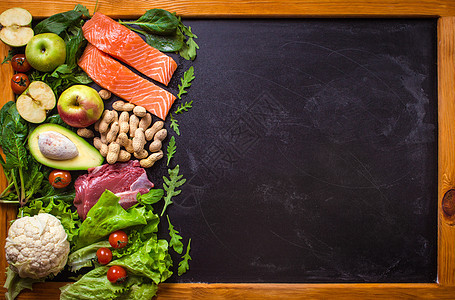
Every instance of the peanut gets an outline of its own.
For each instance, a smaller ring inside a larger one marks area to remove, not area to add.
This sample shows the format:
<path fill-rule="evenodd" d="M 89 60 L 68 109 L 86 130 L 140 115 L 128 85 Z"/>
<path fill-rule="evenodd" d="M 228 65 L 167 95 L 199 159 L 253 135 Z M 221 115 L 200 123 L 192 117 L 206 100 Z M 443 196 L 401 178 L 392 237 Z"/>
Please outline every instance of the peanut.
<path fill-rule="evenodd" d="M 124 147 L 127 152 L 131 153 L 135 152 L 134 151 L 132 144 L 132 140 L 128 138 L 127 134 L 125 133 L 120 133 L 117 139 L 119 144 Z"/>
<path fill-rule="evenodd" d="M 108 152 L 106 157 L 106 161 L 110 164 L 114 164 L 118 159 L 119 154 L 120 150 L 120 146 L 118 143 L 114 142 L 113 142 L 109 144 L 108 148 Z"/>
<path fill-rule="evenodd" d="M 134 139 L 135 132 L 138 127 L 139 123 L 140 122 L 138 117 L 135 115 L 131 115 L 130 118 L 129 126 L 129 131 L 130 137 L 133 137 Z"/>
<path fill-rule="evenodd" d="M 106 139 L 107 132 L 102 133 L 100 134 L 100 138 L 102 143 L 107 144 Z"/>
<path fill-rule="evenodd" d="M 77 130 L 77 134 L 82 137 L 85 138 L 93 138 L 94 136 L 94 135 L 93 131 L 87 128 L 80 128 Z"/>
<path fill-rule="evenodd" d="M 152 121 L 152 117 L 151 114 L 147 113 L 146 114 L 143 118 L 142 117 L 139 123 L 138 127 L 143 129 L 144 131 L 150 126 Z"/>
<path fill-rule="evenodd" d="M 152 140 L 156 133 L 164 127 L 164 122 L 162 121 L 156 121 L 152 126 L 145 131 L 146 140 L 148 141 Z"/>
<path fill-rule="evenodd" d="M 100 154 L 104 157 L 106 157 L 108 153 L 108 145 L 104 143 L 103 144 L 102 142 L 99 150 Z"/>
<path fill-rule="evenodd" d="M 97 120 L 94 125 L 94 130 L 98 132 L 99 132 L 99 125 L 101 121 L 102 118 L 101 118 Z"/>
<path fill-rule="evenodd" d="M 159 151 L 162 147 L 162 142 L 159 140 L 154 140 L 154 141 L 150 143 L 149 147 L 149 151 L 153 153 L 154 152 L 155 152 Z"/>
<path fill-rule="evenodd" d="M 133 138 L 133 146 L 134 152 L 135 152 L 139 153 L 144 147 L 144 146 L 146 143 L 144 131 L 142 128 L 137 128 L 135 132 L 135 134 Z"/>
<path fill-rule="evenodd" d="M 102 143 L 100 138 L 99 137 L 95 137 L 93 140 L 93 144 L 96 149 L 100 150 L 101 149 L 101 145 L 104 143 Z"/>
<path fill-rule="evenodd" d="M 117 161 L 120 162 L 125 162 L 130 160 L 131 158 L 131 153 L 128 152 L 128 151 L 121 149 L 119 153 Z"/>
<path fill-rule="evenodd" d="M 111 92 L 107 90 L 103 89 L 98 92 L 100 96 L 103 100 L 108 100 L 111 96 Z"/>
<path fill-rule="evenodd" d="M 150 155 L 145 159 L 140 160 L 140 163 L 141 167 L 146 168 L 148 168 L 154 165 L 154 163 L 163 157 L 163 151 L 160 150 L 159 152 L 153 153 Z"/>
<path fill-rule="evenodd" d="M 134 104 L 125 102 L 120 100 L 115 102 L 114 102 L 112 106 L 114 110 L 119 111 L 132 111 L 135 106 Z"/>
<path fill-rule="evenodd" d="M 167 134 L 167 130 L 164 128 L 162 129 L 160 129 L 154 136 L 154 140 L 158 140 L 162 141 L 166 138 Z"/>
<path fill-rule="evenodd" d="M 99 124 L 99 131 L 100 133 L 104 133 L 108 131 L 109 124 L 113 122 L 115 117 L 115 113 L 114 112 L 109 110 L 104 110 L 102 118 Z"/>
<path fill-rule="evenodd" d="M 134 106 L 133 112 L 135 115 L 142 118 L 142 117 L 146 116 L 147 112 L 145 108 L 141 106 L 136 106 L 135 108 Z"/>
<path fill-rule="evenodd" d="M 129 130 L 129 113 L 125 111 L 124 111 L 120 114 L 119 119 L 119 133 L 127 133 Z"/>
<path fill-rule="evenodd" d="M 117 137 L 117 135 L 119 131 L 119 124 L 118 122 L 114 122 L 110 127 L 110 128 L 106 135 L 106 143 L 109 144 L 114 141 Z"/>
<path fill-rule="evenodd" d="M 142 149 L 142 150 L 138 152 L 134 152 L 134 157 L 138 159 L 145 159 L 148 155 L 148 151 L 144 149 Z"/>

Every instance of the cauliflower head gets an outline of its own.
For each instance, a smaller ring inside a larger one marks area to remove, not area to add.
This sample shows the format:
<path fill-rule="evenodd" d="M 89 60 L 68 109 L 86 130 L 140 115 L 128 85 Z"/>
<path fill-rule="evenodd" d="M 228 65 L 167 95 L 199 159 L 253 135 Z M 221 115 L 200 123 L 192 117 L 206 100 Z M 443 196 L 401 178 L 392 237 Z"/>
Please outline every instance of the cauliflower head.
<path fill-rule="evenodd" d="M 9 230 L 5 246 L 6 258 L 12 270 L 19 274 L 20 277 L 25 278 L 41 279 L 51 274 L 57 275 L 65 266 L 70 248 L 66 233 L 59 219 L 50 214 L 45 213 L 41 213 L 32 217 L 23 217 L 14 221 Z"/>

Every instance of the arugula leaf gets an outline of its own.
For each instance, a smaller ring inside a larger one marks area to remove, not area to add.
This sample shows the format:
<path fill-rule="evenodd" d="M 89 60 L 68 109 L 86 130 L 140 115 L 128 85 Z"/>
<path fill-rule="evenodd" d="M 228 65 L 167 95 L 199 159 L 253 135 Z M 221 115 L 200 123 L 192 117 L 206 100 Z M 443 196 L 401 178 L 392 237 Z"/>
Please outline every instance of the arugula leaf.
<path fill-rule="evenodd" d="M 164 190 L 162 189 L 150 189 L 146 194 L 142 194 L 138 193 L 137 196 L 137 201 L 142 204 L 145 205 L 151 205 L 160 201 L 164 194 Z"/>
<path fill-rule="evenodd" d="M 178 99 L 181 99 L 181 96 L 187 92 L 185 89 L 190 87 L 191 86 L 191 82 L 195 79 L 193 66 L 191 66 L 188 70 L 184 72 L 184 75 L 182 79 L 181 77 L 181 86 L 180 84 L 178 85 L 179 91 L 178 96 L 177 94 Z"/>
<path fill-rule="evenodd" d="M 165 10 L 161 9 L 151 9 L 147 10 L 145 14 L 135 21 L 119 21 L 120 24 L 124 24 L 137 25 L 149 33 L 153 33 L 163 35 L 174 34 L 179 24 L 179 21 L 177 17 L 171 13 Z"/>
<path fill-rule="evenodd" d="M 54 33 L 59 35 L 81 18 L 83 14 L 80 11 L 73 10 L 64 12 L 53 15 L 37 24 L 34 28 L 35 35 L 42 33 L 48 33 L 46 32 Z"/>
<path fill-rule="evenodd" d="M 191 27 L 186 27 L 182 22 L 180 17 L 179 19 L 179 23 L 178 28 L 182 33 L 183 34 L 187 36 L 188 38 L 186 42 L 180 50 L 179 53 L 182 57 L 188 60 L 194 60 L 196 57 L 197 53 L 197 49 L 199 49 L 199 48 L 198 44 L 193 40 L 197 38 L 197 36 L 192 32 Z"/>
<path fill-rule="evenodd" d="M 169 217 L 167 214 L 167 218 L 169 226 L 169 234 L 171 238 L 169 245 L 179 254 L 181 254 L 183 250 L 183 243 L 180 241 L 182 238 L 177 230 L 175 230 L 169 219 Z"/>
<path fill-rule="evenodd" d="M 8 52 L 7 56 L 5 56 L 1 64 L 3 65 L 4 64 L 10 62 L 15 53 L 16 52 L 12 49 L 11 48 Z"/>
<path fill-rule="evenodd" d="M 171 112 L 170 115 L 170 122 L 171 120 L 170 126 L 174 131 L 178 135 L 180 135 L 178 120 L 176 120 L 173 116 Z"/>
<path fill-rule="evenodd" d="M 189 269 L 189 260 L 192 260 L 191 256 L 189 254 L 190 248 L 191 238 L 190 238 L 188 243 L 185 255 L 182 257 L 182 261 L 179 262 L 178 273 L 179 277 Z"/>
<path fill-rule="evenodd" d="M 141 224 L 144 225 L 148 223 L 145 217 L 144 218 L 145 211 L 144 207 L 126 210 L 125 211 L 118 202 L 120 198 L 110 191 L 106 190 L 100 197 L 97 203 L 91 208 L 87 214 L 87 218 L 82 222 L 76 242 L 76 249 L 79 249 L 99 240 L 108 235 L 114 231 Z"/>
<path fill-rule="evenodd" d="M 167 147 L 167 166 L 169 166 L 170 161 L 176 152 L 176 149 L 175 138 L 173 135 L 170 139 L 169 143 Z"/>
<path fill-rule="evenodd" d="M 83 16 L 87 17 L 88 19 L 90 16 L 90 14 L 88 8 L 80 4 L 76 4 L 76 5 L 73 10 L 76 11 L 81 12 Z"/>
<path fill-rule="evenodd" d="M 193 100 L 189 102 L 184 102 L 186 103 L 179 105 L 181 106 L 177 108 L 174 113 L 177 114 L 182 113 L 188 111 L 191 107 L 192 109 L 192 106 Z"/>
<path fill-rule="evenodd" d="M 6 279 L 5 283 L 3 287 L 7 289 L 7 291 L 5 294 L 5 299 L 8 300 L 13 300 L 19 295 L 22 290 L 27 289 L 33 290 L 32 285 L 37 282 L 42 282 L 45 280 L 43 279 L 37 279 L 39 280 L 28 278 L 22 278 L 8 267 L 6 273 Z"/>
<path fill-rule="evenodd" d="M 163 177 L 163 181 L 164 181 L 163 185 L 164 189 L 166 192 L 166 196 L 164 197 L 165 203 L 161 214 L 162 217 L 168 205 L 172 204 L 172 197 L 179 195 L 181 192 L 181 190 L 175 190 L 178 188 L 183 185 L 186 181 L 186 179 L 182 179 L 183 175 L 178 175 L 179 171 L 179 165 L 178 165 L 173 169 L 168 169 L 169 177 L 169 179 L 164 176 Z"/>

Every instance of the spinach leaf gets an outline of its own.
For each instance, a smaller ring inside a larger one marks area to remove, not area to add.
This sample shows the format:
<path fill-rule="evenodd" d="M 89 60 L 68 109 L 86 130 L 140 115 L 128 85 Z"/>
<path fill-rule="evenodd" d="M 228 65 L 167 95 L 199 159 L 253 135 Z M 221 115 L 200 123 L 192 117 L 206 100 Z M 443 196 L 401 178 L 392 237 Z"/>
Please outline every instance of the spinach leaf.
<path fill-rule="evenodd" d="M 59 35 L 81 18 L 83 14 L 79 11 L 72 10 L 65 12 L 56 14 L 42 21 L 36 25 L 34 29 L 35 35 L 42 33 L 54 33 Z"/>
<path fill-rule="evenodd" d="M 158 202 L 162 198 L 164 194 L 164 190 L 160 189 L 150 189 L 148 193 L 142 194 L 138 193 L 137 196 L 137 198 L 138 202 L 144 205 L 151 205 Z"/>
<path fill-rule="evenodd" d="M 178 26 L 179 22 L 178 18 L 173 14 L 165 10 L 161 9 L 151 9 L 147 10 L 145 14 L 135 21 L 121 21 L 118 23 L 123 24 L 137 25 L 148 33 L 153 33 L 161 35 L 169 35 L 175 33 Z"/>
<path fill-rule="evenodd" d="M 146 43 L 155 48 L 163 52 L 177 52 L 183 47 L 184 43 L 184 37 L 179 30 L 174 33 L 175 34 L 170 35 L 162 36 L 154 34 L 143 33 L 146 38 Z"/>

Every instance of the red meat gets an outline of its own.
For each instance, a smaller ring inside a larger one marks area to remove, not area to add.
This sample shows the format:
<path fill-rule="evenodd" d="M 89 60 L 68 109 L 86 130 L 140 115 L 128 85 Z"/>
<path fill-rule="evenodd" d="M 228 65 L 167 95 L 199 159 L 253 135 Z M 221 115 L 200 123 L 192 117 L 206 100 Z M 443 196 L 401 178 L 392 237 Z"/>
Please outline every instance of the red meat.
<path fill-rule="evenodd" d="M 126 209 L 137 203 L 136 197 L 137 193 L 145 194 L 155 185 L 148 180 L 145 170 L 140 165 L 139 161 L 135 160 L 124 163 L 117 163 L 112 165 L 106 164 L 88 170 L 88 174 L 79 176 L 75 183 L 76 196 L 73 203 L 77 209 L 78 214 L 81 219 L 85 219 L 89 210 L 94 206 L 103 192 L 107 189 L 120 197 L 119 204 Z"/>

